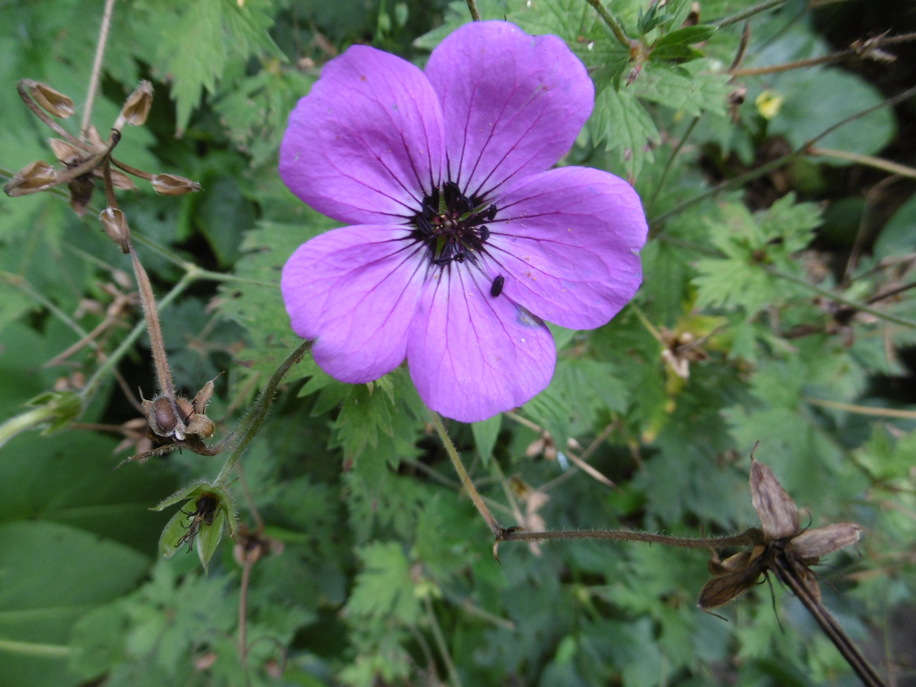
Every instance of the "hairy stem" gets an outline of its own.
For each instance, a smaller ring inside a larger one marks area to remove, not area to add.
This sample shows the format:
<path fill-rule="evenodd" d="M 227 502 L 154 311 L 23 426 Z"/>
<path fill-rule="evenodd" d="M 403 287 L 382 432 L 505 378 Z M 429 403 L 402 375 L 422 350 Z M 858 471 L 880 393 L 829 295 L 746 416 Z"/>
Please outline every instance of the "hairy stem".
<path fill-rule="evenodd" d="M 95 96 L 98 90 L 102 63 L 109 33 L 113 11 L 114 0 L 106 0 L 99 36 L 87 93 L 81 128 L 82 134 L 85 138 L 88 134 Z"/>
<path fill-rule="evenodd" d="M 594 8 L 608 26 L 620 45 L 629 50 L 638 47 L 639 42 L 631 38 L 627 35 L 618 21 L 609 13 L 600 0 L 586 0 L 586 2 Z"/>
<path fill-rule="evenodd" d="M 625 530 L 567 530 L 532 532 L 519 530 L 505 530 L 497 536 L 497 541 L 533 541 L 599 539 L 617 541 L 640 542 L 683 548 L 699 548 L 706 549 L 754 545 L 759 543 L 761 535 L 760 530 L 750 529 L 740 534 L 732 536 L 705 538 L 687 538 Z"/>
<path fill-rule="evenodd" d="M 227 439 L 226 443 L 231 445 L 231 452 L 214 481 L 213 486 L 225 486 L 235 465 L 250 443 L 257 434 L 261 426 L 268 416 L 281 381 L 285 375 L 293 365 L 301 361 L 312 345 L 312 341 L 305 341 L 288 356 L 272 375 L 266 386 L 252 405 L 236 432 Z"/>
<path fill-rule="evenodd" d="M 461 460 L 453 443 L 449 437 L 440 417 L 436 412 L 430 411 L 432 422 L 443 444 L 467 494 L 493 534 L 498 538 L 505 531 L 498 523 L 474 485 L 467 472 Z"/>

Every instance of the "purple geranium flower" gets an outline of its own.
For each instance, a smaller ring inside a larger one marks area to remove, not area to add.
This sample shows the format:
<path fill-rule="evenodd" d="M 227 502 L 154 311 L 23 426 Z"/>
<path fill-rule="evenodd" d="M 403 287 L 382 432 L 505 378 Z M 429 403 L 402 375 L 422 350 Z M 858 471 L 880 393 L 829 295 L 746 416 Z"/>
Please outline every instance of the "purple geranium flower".
<path fill-rule="evenodd" d="M 479 421 L 524 403 L 548 385 L 555 365 L 556 348 L 543 319 L 574 330 L 605 325 L 632 297 L 642 280 L 638 254 L 648 231 L 638 196 L 626 182 L 606 172 L 574 166 L 549 170 L 570 148 L 593 107 L 594 89 L 583 65 L 557 36 L 529 36 L 512 24 L 494 21 L 470 23 L 450 35 L 432 53 L 425 71 L 395 56 L 366 46 L 354 46 L 325 66 L 321 78 L 293 110 L 280 152 L 280 174 L 290 189 L 313 208 L 350 226 L 330 231 L 303 244 L 283 267 L 282 292 L 296 334 L 314 340 L 313 357 L 326 372 L 343 382 L 362 383 L 377 379 L 406 361 L 421 398 L 434 410 L 459 421 Z"/>

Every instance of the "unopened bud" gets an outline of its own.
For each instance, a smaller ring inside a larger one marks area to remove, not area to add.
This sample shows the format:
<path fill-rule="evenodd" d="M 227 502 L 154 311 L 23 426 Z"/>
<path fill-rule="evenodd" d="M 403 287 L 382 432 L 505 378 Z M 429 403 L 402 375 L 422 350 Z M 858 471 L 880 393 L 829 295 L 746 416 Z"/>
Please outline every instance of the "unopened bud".
<path fill-rule="evenodd" d="M 168 174 L 154 174 L 151 179 L 151 182 L 155 191 L 160 194 L 170 196 L 183 195 L 188 193 L 200 191 L 202 187 L 199 183 L 189 179 L 180 176 Z"/>
<path fill-rule="evenodd" d="M 57 172 L 54 167 L 43 161 L 36 161 L 16 173 L 4 187 L 4 191 L 8 196 L 13 197 L 25 195 L 49 188 L 57 182 Z"/>
<path fill-rule="evenodd" d="M 67 118 L 71 116 L 75 113 L 75 109 L 73 101 L 69 97 L 45 84 L 28 80 L 21 82 L 25 85 L 34 101 L 50 114 L 59 118 Z"/>
<path fill-rule="evenodd" d="M 119 245 L 124 253 L 129 253 L 129 239 L 130 231 L 123 211 L 117 208 L 107 207 L 100 213 L 99 218 L 106 232 L 112 240 Z"/>
<path fill-rule="evenodd" d="M 133 126 L 139 126 L 144 124 L 151 108 L 153 97 L 153 90 L 150 82 L 143 80 L 127 99 L 122 109 L 114 128 L 120 130 L 124 123 Z"/>

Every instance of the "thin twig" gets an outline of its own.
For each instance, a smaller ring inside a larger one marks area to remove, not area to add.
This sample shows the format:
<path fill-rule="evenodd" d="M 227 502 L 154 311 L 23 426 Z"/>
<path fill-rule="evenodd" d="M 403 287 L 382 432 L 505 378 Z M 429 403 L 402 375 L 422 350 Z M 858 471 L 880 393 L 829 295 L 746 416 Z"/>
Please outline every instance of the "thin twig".
<path fill-rule="evenodd" d="M 113 12 L 114 0 L 106 0 L 101 26 L 89 83 L 81 128 L 83 136 L 87 138 L 95 96 L 98 90 L 102 63 L 110 29 L 111 19 Z"/>
<path fill-rule="evenodd" d="M 768 66 L 741 68 L 729 69 L 726 73 L 731 76 L 751 76 L 780 73 L 797 69 L 835 62 L 856 53 L 852 50 L 845 50 L 827 55 L 818 57 L 799 60 L 791 62 Z"/>
<path fill-rule="evenodd" d="M 890 417 L 903 419 L 916 420 L 916 411 L 911 411 L 900 409 L 882 408 L 852 404 L 809 397 L 803 397 L 802 400 L 810 404 L 833 409 L 849 412 L 861 415 L 884 417 Z"/>
<path fill-rule="evenodd" d="M 857 153 L 826 148 L 812 147 L 807 152 L 810 156 L 815 156 L 831 157 L 851 161 L 864 166 L 869 166 L 889 173 L 906 177 L 916 179 L 916 168 L 904 165 L 880 158 L 872 156 Z"/>
<path fill-rule="evenodd" d="M 916 85 L 873 106 L 869 107 L 841 120 L 823 131 L 791 152 L 744 174 L 721 183 L 681 203 L 677 206 L 651 219 L 650 225 L 655 226 L 663 224 L 665 220 L 700 202 L 721 192 L 740 187 L 749 182 L 785 165 L 796 158 L 806 153 L 819 141 L 844 125 L 861 118 L 877 110 L 892 106 L 904 101 L 916 94 Z"/>
<path fill-rule="evenodd" d="M 759 543 L 761 535 L 759 530 L 751 529 L 737 535 L 707 538 L 687 538 L 656 534 L 645 532 L 625 530 L 564 530 L 535 532 L 513 529 L 508 529 L 497 535 L 497 541 L 533 541 L 599 539 L 607 540 L 651 543 L 681 548 L 703 548 L 701 549 L 747 546 Z"/>

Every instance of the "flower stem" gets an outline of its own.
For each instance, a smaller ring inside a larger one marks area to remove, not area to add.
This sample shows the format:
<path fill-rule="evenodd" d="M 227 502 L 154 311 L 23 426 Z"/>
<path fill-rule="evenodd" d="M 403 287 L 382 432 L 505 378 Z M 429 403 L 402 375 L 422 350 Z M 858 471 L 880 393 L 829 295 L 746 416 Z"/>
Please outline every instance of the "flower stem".
<path fill-rule="evenodd" d="M 212 486 L 224 486 L 228 479 L 235 465 L 250 443 L 257 434 L 261 426 L 269 414 L 280 383 L 285 375 L 293 365 L 301 361 L 312 345 L 312 340 L 304 342 L 291 353 L 280 365 L 270 378 L 267 385 L 257 398 L 240 424 L 240 428 L 226 439 L 225 444 L 231 446 L 231 452 L 214 481 Z"/>
<path fill-rule="evenodd" d="M 113 12 L 114 0 L 106 0 L 99 36 L 87 93 L 81 129 L 83 137 L 87 136 L 93 108 L 95 96 L 98 90 L 102 62 L 106 48 L 107 40 L 110 31 L 111 19 Z"/>
<path fill-rule="evenodd" d="M 476 0 L 467 0 L 467 5 L 473 21 L 481 21 L 481 16 L 478 9 L 476 4 Z"/>
<path fill-rule="evenodd" d="M 600 0 L 586 0 L 586 2 L 594 8 L 608 26 L 619 43 L 628 50 L 632 50 L 639 45 L 639 42 L 629 37 L 625 32 L 620 24 L 607 10 L 603 5 Z"/>
<path fill-rule="evenodd" d="M 461 460 L 453 443 L 449 437 L 440 417 L 436 412 L 430 411 L 432 422 L 444 446 L 466 492 L 481 516 L 497 539 L 507 532 L 498 523 L 474 485 L 467 472 Z"/>

